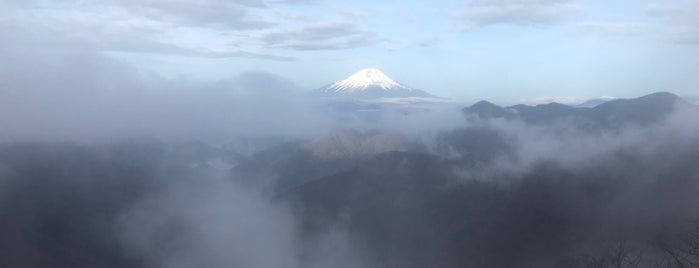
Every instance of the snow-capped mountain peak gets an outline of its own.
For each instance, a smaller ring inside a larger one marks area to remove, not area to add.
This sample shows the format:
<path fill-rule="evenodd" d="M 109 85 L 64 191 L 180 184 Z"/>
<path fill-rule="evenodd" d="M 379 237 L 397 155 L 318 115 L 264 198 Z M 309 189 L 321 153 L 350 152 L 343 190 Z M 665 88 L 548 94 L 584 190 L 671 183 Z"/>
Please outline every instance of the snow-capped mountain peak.
<path fill-rule="evenodd" d="M 408 87 L 395 81 L 378 69 L 374 68 L 366 68 L 343 80 L 331 84 L 315 91 L 319 95 L 326 97 L 357 98 L 362 99 L 391 98 L 420 97 L 435 97 L 426 92 Z"/>
<path fill-rule="evenodd" d="M 335 91 L 344 91 L 349 93 L 366 89 L 373 86 L 379 87 L 385 90 L 390 90 L 402 88 L 406 88 L 406 87 L 396 82 L 379 70 L 375 68 L 366 68 L 341 81 L 334 83 L 329 87 L 337 90 Z"/>

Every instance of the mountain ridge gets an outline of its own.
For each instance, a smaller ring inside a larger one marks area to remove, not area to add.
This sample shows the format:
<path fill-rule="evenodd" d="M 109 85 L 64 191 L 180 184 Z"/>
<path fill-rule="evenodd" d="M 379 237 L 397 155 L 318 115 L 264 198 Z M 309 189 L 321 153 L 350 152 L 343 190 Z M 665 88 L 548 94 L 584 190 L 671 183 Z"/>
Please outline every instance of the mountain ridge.
<path fill-rule="evenodd" d="M 591 125 L 604 126 L 608 127 L 620 124 L 647 124 L 659 121 L 679 107 L 695 106 L 672 93 L 666 92 L 656 92 L 636 98 L 628 99 L 614 99 L 592 107 L 579 107 L 556 103 L 541 104 L 533 106 L 521 104 L 503 107 L 486 101 L 480 101 L 471 106 L 462 109 L 463 114 L 471 118 L 490 119 L 494 118 L 519 119 L 529 123 L 551 123 L 559 119 L 568 118 L 587 126 Z"/>

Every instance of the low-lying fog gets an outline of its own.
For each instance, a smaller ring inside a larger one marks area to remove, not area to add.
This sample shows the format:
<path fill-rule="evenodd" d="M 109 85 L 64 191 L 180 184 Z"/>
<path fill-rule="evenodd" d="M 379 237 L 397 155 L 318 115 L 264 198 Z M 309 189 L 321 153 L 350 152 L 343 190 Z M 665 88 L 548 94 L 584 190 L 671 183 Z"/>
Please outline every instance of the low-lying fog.
<path fill-rule="evenodd" d="M 696 106 L 676 98 L 671 110 L 656 109 L 670 94 L 620 102 L 589 112 L 539 121 L 558 114 L 558 110 L 545 110 L 531 121 L 523 111 L 500 117 L 467 114 L 462 103 L 446 102 L 424 109 L 386 108 L 369 120 L 352 113 L 344 117 L 321 102 L 308 99 L 306 93 L 287 78 L 256 70 L 213 83 L 184 78 L 172 79 L 137 71 L 126 63 L 94 53 L 49 52 L 28 54 L 0 49 L 0 62 L 12 62 L 0 69 L 0 267 L 517 267 L 698 267 L 699 263 L 699 122 Z"/>

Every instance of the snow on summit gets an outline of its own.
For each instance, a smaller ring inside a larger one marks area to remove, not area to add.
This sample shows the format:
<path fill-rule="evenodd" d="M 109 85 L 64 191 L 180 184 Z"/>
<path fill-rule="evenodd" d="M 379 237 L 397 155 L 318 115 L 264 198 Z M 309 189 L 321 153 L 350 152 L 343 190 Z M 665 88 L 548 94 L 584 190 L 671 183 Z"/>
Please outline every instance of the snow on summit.
<path fill-rule="evenodd" d="M 382 98 L 428 97 L 435 97 L 421 90 L 414 89 L 399 83 L 395 81 L 378 69 L 374 68 L 366 68 L 342 80 L 331 84 L 315 92 L 328 97 L 345 97 L 365 99 Z"/>
<path fill-rule="evenodd" d="M 351 92 L 368 88 L 372 86 L 380 87 L 386 90 L 392 90 L 406 87 L 396 82 L 379 70 L 375 68 L 366 68 L 341 81 L 334 83 L 330 87 L 338 90 L 339 91 L 347 91 Z"/>

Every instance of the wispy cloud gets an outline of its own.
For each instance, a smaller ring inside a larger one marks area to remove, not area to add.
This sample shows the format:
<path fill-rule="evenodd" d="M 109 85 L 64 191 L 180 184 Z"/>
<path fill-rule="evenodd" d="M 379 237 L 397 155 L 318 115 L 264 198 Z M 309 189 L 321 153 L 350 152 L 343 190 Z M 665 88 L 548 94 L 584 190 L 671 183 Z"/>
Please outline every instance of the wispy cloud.
<path fill-rule="evenodd" d="M 27 10 L 47 10 L 67 12 L 75 15 L 89 13 L 97 14 L 110 13 L 118 13 L 141 17 L 150 20 L 165 23 L 171 23 L 181 27 L 218 27 L 226 29 L 253 29 L 269 27 L 274 24 L 264 17 L 257 15 L 258 11 L 269 7 L 264 0 L 233 0 L 229 1 L 217 0 L 186 1 L 182 0 L 173 1 L 155 0 L 136 1 L 132 0 L 120 1 L 116 0 L 98 1 L 41 1 L 31 0 L 19 2 L 10 2 L 10 6 Z"/>
<path fill-rule="evenodd" d="M 418 46 L 423 47 L 429 47 L 437 45 L 441 43 L 442 41 L 442 39 L 438 37 L 431 37 L 433 38 L 424 39 L 419 42 L 418 41 Z"/>
<path fill-rule="evenodd" d="M 346 23 L 328 23 L 324 24 L 309 25 L 304 27 L 290 30 L 276 30 L 263 33 L 259 38 L 264 45 L 271 48 L 282 48 L 296 50 L 335 50 L 348 49 L 373 45 L 382 42 L 383 39 L 378 33 L 364 29 L 357 25 Z"/>
<path fill-rule="evenodd" d="M 643 34 L 646 29 L 644 25 L 638 23 L 630 22 L 622 22 L 600 21 L 594 22 L 586 22 L 578 24 L 577 27 L 579 31 L 584 34 L 594 35 L 611 36 L 634 36 L 638 35 Z"/>
<path fill-rule="evenodd" d="M 221 45 L 221 37 L 215 38 L 217 32 L 233 30 L 248 31 L 252 28 L 267 27 L 273 23 L 258 23 L 241 15 L 251 9 L 265 9 L 264 1 L 205 1 L 201 2 L 181 1 L 168 2 L 162 1 L 108 1 L 84 3 L 77 1 L 70 1 L 60 4 L 49 1 L 31 1 L 14 4 L 5 2 L 4 20 L 0 20 L 0 38 L 5 41 L 0 46 L 28 49 L 116 51 L 135 53 L 148 53 L 210 58 L 227 58 L 232 57 L 290 61 L 295 58 L 250 51 L 236 47 Z M 201 26 L 211 26 L 215 28 L 204 30 L 189 30 Z M 192 32 L 197 32 L 197 36 L 192 37 Z"/>
<path fill-rule="evenodd" d="M 681 2 L 673 2 L 651 5 L 646 8 L 646 14 L 648 15 L 663 20 L 662 30 L 664 35 L 669 39 L 679 43 L 699 44 L 699 17 L 696 15 L 699 14 L 699 1 L 685 1 Z"/>
<path fill-rule="evenodd" d="M 574 2 L 567 0 L 475 0 L 468 1 L 458 10 L 456 16 L 461 22 L 463 28 L 467 30 L 477 28 L 500 24 L 506 24 L 520 26 L 527 26 L 548 25 L 556 23 L 569 17 L 581 11 L 582 7 Z"/>

